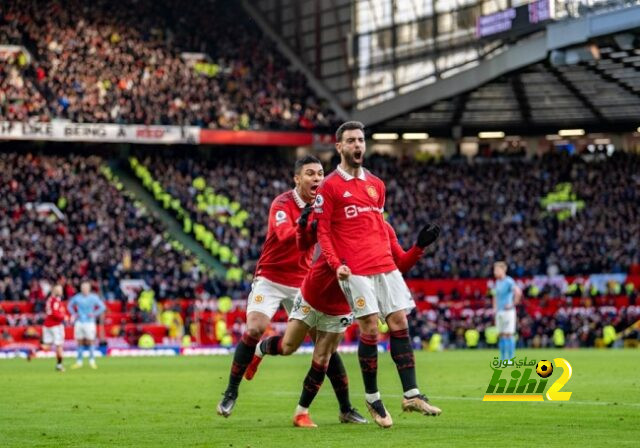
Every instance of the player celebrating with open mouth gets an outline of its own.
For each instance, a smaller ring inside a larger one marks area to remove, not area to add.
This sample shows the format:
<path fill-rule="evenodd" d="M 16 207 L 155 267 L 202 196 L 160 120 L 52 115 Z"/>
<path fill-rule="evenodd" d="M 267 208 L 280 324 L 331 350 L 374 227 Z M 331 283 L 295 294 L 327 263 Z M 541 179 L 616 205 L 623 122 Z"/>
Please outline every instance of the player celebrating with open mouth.
<path fill-rule="evenodd" d="M 311 367 L 304 380 L 302 393 L 294 415 L 293 425 L 300 427 L 318 427 L 310 418 L 308 409 L 324 381 L 327 364 L 336 351 L 345 330 L 352 321 L 351 310 L 339 285 L 335 274 L 321 253 L 305 278 L 295 302 L 284 336 L 275 336 L 265 339 L 257 346 L 256 353 L 247 371 L 247 376 L 253 377 L 264 355 L 290 355 L 298 349 L 309 331 L 316 328 L 316 335 Z M 394 261 L 402 273 L 411 269 L 422 255 L 425 248 L 436 240 L 440 230 L 437 225 L 427 225 L 420 232 L 416 243 L 408 252 L 403 250 L 391 225 L 386 223 Z M 306 230 L 306 219 L 301 219 L 298 228 L 298 242 L 301 249 L 315 244 L 316 239 L 314 226 Z M 341 384 L 337 384 L 332 377 L 331 381 L 335 391 L 348 387 L 346 371 Z"/>
<path fill-rule="evenodd" d="M 317 233 L 319 244 L 328 264 L 335 272 L 341 287 L 358 322 L 360 330 L 358 354 L 365 387 L 367 408 L 378 425 L 389 428 L 392 424 L 392 419 L 382 402 L 377 383 L 377 362 L 378 316 L 385 320 L 390 330 L 390 351 L 397 368 L 403 388 L 402 410 L 415 411 L 428 415 L 439 415 L 442 411 L 431 404 L 418 388 L 416 377 L 414 355 L 409 336 L 406 312 L 416 306 L 409 290 L 394 262 L 383 212 L 385 201 L 385 185 L 381 180 L 362 167 L 366 147 L 363 123 L 351 121 L 341 124 L 336 133 L 336 148 L 342 160 L 336 170 L 325 178 L 316 195 L 314 212 L 318 220 Z"/>
<path fill-rule="evenodd" d="M 314 157 L 308 156 L 296 162 L 294 179 L 296 187 L 276 197 L 270 207 L 267 236 L 256 268 L 255 277 L 248 299 L 247 314 L 247 327 L 234 353 L 228 385 L 223 398 L 217 406 L 217 413 L 225 417 L 230 417 L 238 396 L 238 389 L 246 370 L 253 357 L 256 346 L 281 303 L 290 314 L 296 296 L 304 278 L 309 269 L 313 250 L 310 245 L 304 252 L 299 250 L 296 243 L 296 233 L 297 223 L 305 206 L 314 202 L 316 191 L 325 175 L 320 161 Z M 348 390 L 342 389 L 335 394 L 339 397 L 341 411 L 340 418 L 343 422 L 366 423 L 365 419 L 351 406 L 348 395 Z M 344 374 L 344 365 L 337 354 L 331 358 L 329 376 L 337 378 Z"/>

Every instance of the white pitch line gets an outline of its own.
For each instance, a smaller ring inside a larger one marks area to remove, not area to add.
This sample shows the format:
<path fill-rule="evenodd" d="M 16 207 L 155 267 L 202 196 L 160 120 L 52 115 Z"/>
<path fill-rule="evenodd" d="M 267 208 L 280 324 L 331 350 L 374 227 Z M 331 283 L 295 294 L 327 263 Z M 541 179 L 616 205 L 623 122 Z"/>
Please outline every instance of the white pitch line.
<path fill-rule="evenodd" d="M 554 403 L 566 404 L 583 405 L 606 406 L 619 406 L 640 407 L 640 403 L 609 402 L 595 401 L 590 401 L 571 400 L 567 401 L 555 401 Z M 483 396 L 477 397 L 444 396 L 435 396 L 429 395 L 429 398 L 436 400 L 459 400 L 468 401 L 483 402 L 482 400 Z M 286 396 L 299 396 L 299 392 L 275 391 L 270 393 L 273 395 Z M 403 395 L 393 394 L 384 394 L 383 397 L 399 398 Z M 546 400 L 543 402 L 550 402 L 552 401 Z M 542 402 L 531 402 L 539 404 Z"/>

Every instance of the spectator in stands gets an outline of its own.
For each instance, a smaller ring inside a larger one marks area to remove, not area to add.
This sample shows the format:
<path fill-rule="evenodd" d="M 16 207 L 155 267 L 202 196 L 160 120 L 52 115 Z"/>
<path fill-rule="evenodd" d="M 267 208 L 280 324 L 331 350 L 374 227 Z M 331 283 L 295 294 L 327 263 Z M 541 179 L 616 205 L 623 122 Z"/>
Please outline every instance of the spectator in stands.
<path fill-rule="evenodd" d="M 119 280 L 129 278 L 143 278 L 158 297 L 162 291 L 162 297 L 189 297 L 197 287 L 211 287 L 211 293 L 224 291 L 232 285 L 211 278 L 199 270 L 187 266 L 197 266 L 187 255 L 177 250 L 165 239 L 163 226 L 122 193 L 101 174 L 102 159 L 95 156 L 84 157 L 72 155 L 57 156 L 11 153 L 0 153 L 0 246 L 4 250 L 0 262 L 0 300 L 11 300 L 29 298 L 37 304 L 42 293 L 41 281 L 51 284 L 59 280 L 65 287 L 67 297 L 73 294 L 83 277 L 102 278 L 101 286 L 105 295 L 112 298 L 120 298 Z M 123 262 L 126 249 L 131 251 L 131 264 L 126 269 Z"/>
<path fill-rule="evenodd" d="M 605 272 L 625 272 L 632 264 L 640 262 L 640 210 L 632 205 L 640 201 L 640 157 L 618 153 L 600 162 L 588 162 L 579 157 L 548 155 L 530 160 L 524 158 L 479 160 L 472 163 L 454 160 L 437 164 L 418 163 L 411 159 L 373 155 L 365 163 L 388 182 L 385 210 L 402 244 L 410 245 L 412 236 L 423 222 L 438 222 L 444 230 L 431 256 L 424 257 L 410 273 L 411 277 L 489 277 L 493 260 L 503 258 L 510 260 L 509 270 L 516 276 L 544 275 L 555 266 L 565 275 Z M 195 154 L 191 157 L 173 157 L 144 154 L 141 159 L 161 185 L 191 213 L 195 222 L 200 222 L 213 232 L 221 243 L 230 245 L 244 268 L 251 271 L 263 242 L 269 199 L 288 188 L 286 163 L 272 154 L 266 155 L 256 151 L 246 150 L 241 153 L 220 151 L 215 158 L 205 159 Z M 203 178 L 206 186 L 231 202 L 236 201 L 252 215 L 246 222 L 247 234 L 219 220 L 219 216 L 232 214 L 224 207 L 199 208 L 197 198 L 200 192 L 193 184 L 196 178 Z M 585 205 L 573 216 L 560 216 L 545 209 L 540 200 L 564 181 L 570 183 L 572 193 Z M 553 294 L 554 285 L 548 285 L 540 294 Z"/>
<path fill-rule="evenodd" d="M 313 95 L 301 74 L 289 69 L 289 65 L 251 20 L 237 20 L 244 13 L 236 2 L 231 0 L 176 2 L 168 0 L 139 0 L 123 6 L 106 0 L 8 0 L 0 6 L 0 43 L 13 43 L 26 45 L 35 50 L 28 79 L 17 73 L 0 78 L 0 92 L 7 90 L 8 105 L 0 109 L 0 119 L 15 120 L 65 118 L 77 122 L 101 122 L 186 125 L 228 129 L 313 129 L 330 127 L 334 118 L 327 106 Z M 182 52 L 201 55 L 195 59 L 183 57 Z"/>

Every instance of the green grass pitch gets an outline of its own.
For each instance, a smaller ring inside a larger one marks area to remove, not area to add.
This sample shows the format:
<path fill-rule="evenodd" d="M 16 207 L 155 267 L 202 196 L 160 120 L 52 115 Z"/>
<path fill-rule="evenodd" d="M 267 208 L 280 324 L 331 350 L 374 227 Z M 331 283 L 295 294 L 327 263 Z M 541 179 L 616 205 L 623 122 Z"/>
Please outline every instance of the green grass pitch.
<path fill-rule="evenodd" d="M 502 403 L 481 401 L 491 375 L 490 363 L 496 351 L 454 351 L 439 353 L 416 352 L 420 387 L 444 412 L 439 418 L 400 413 L 400 383 L 388 352 L 380 354 L 379 383 L 385 404 L 394 418 L 394 427 L 384 431 L 373 424 L 358 426 L 338 423 L 336 399 L 327 380 L 310 411 L 319 429 L 292 428 L 291 419 L 310 360 L 310 355 L 298 355 L 286 358 L 266 358 L 253 382 L 243 382 L 238 403 L 232 416 L 227 419 L 215 415 L 215 406 L 225 386 L 231 358 L 227 356 L 161 358 L 111 358 L 98 360 L 99 370 L 93 371 L 86 366 L 80 370 L 55 373 L 52 359 L 26 361 L 17 359 L 0 361 L 0 447 L 53 446 L 184 447 L 191 446 L 232 447 L 317 447 L 494 446 L 637 446 L 640 438 L 640 350 L 582 350 L 578 351 L 520 350 L 517 355 L 538 359 L 566 358 L 573 366 L 573 376 L 563 390 L 574 392 L 569 402 Z M 349 372 L 352 402 L 365 415 L 362 383 L 355 355 L 343 355 Z"/>

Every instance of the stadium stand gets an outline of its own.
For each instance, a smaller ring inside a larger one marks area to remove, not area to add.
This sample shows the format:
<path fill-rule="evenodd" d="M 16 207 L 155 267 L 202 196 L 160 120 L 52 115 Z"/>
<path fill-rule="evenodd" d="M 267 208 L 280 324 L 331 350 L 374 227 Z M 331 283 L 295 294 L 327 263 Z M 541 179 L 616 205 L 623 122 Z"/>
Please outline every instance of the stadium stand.
<path fill-rule="evenodd" d="M 193 221 L 201 223 L 214 233 L 220 244 L 233 248 L 233 254 L 246 271 L 252 272 L 259 256 L 265 236 L 270 203 L 279 194 L 293 187 L 292 164 L 285 158 L 248 148 L 239 153 L 235 150 L 217 150 L 215 156 L 205 159 L 195 154 L 193 158 L 186 158 L 182 155 L 169 156 L 145 152 L 140 161 L 145 165 L 171 196 L 178 199 L 184 208 L 189 211 Z M 249 216 L 239 225 L 233 225 L 230 219 L 241 211 L 245 211 Z M 211 189 L 210 200 L 198 198 L 206 194 L 207 188 Z"/>
<path fill-rule="evenodd" d="M 163 225 L 109 181 L 103 159 L 98 156 L 23 154 L 3 151 L 0 155 L 0 170 L 2 178 L 0 201 L 0 239 L 2 243 L 0 300 L 17 300 L 27 298 L 30 289 L 38 280 L 61 281 L 70 285 L 70 293 L 77 288 L 82 278 L 102 279 L 99 287 L 107 298 L 124 300 L 119 284 L 120 279 L 131 278 L 142 279 L 155 291 L 158 297 L 194 297 L 197 289 L 203 287 L 210 293 L 220 295 L 228 286 L 209 275 L 192 256 L 175 248 L 165 236 Z"/>
<path fill-rule="evenodd" d="M 612 325 L 619 336 L 640 318 L 640 308 L 636 301 L 636 297 L 600 295 L 594 299 L 584 298 L 574 300 L 560 293 L 557 297 L 545 297 L 525 300 L 519 312 L 517 324 L 519 329 L 518 346 L 535 348 L 559 345 L 572 348 L 602 346 L 604 337 L 603 332 L 606 325 Z M 491 300 L 482 296 L 473 298 L 463 297 L 442 297 L 435 303 L 428 303 L 419 293 L 416 298 L 418 307 L 410 314 L 410 332 L 418 346 L 424 341 L 430 341 L 435 333 L 441 337 L 442 348 L 463 348 L 469 345 L 465 339 L 466 330 L 477 330 L 480 334 L 479 347 L 491 345 L 489 331 L 494 325 L 494 315 L 491 309 Z M 558 328 L 563 334 L 562 345 L 554 338 L 554 333 Z M 614 341 L 607 341 L 606 345 L 610 345 Z"/>
<path fill-rule="evenodd" d="M 612 157 L 588 163 L 583 157 L 552 154 L 530 160 L 523 157 L 505 159 L 479 157 L 470 162 L 465 159 L 434 163 L 416 163 L 414 159 L 372 155 L 366 165 L 387 182 L 386 211 L 405 248 L 411 245 L 420 226 L 427 222 L 438 222 L 443 228 L 442 235 L 431 255 L 423 258 L 410 274 L 413 278 L 490 277 L 492 260 L 507 258 L 514 276 L 544 275 L 551 272 L 560 272 L 566 275 L 605 272 L 624 272 L 640 258 L 640 216 L 637 208 L 630 205 L 638 200 L 640 160 L 637 156 L 618 153 Z M 247 151 L 239 154 L 220 153 L 210 160 L 148 155 L 143 162 L 168 191 L 180 200 L 196 219 L 207 224 L 227 244 L 235 240 L 237 254 L 248 270 L 257 259 L 266 230 L 266 219 L 270 199 L 290 187 L 291 170 L 287 162 L 255 151 Z M 252 215 L 246 222 L 250 237 L 243 237 L 231 227 L 222 225 L 211 215 L 198 208 L 196 198 L 199 192 L 192 183 L 201 175 L 212 189 L 240 203 Z M 584 207 L 569 220 L 562 214 L 548 211 L 541 202 L 560 185 L 570 183 L 571 193 Z"/>
<path fill-rule="evenodd" d="M 621 296 L 617 299 L 600 295 L 595 302 L 584 301 L 576 307 L 571 300 L 563 297 L 553 299 L 527 300 L 518 318 L 520 333 L 519 346 L 535 348 L 560 346 L 553 336 L 557 329 L 562 331 L 562 346 L 573 348 L 609 345 L 614 341 L 605 341 L 604 328 L 610 324 L 620 338 L 640 317 L 640 307 L 635 300 Z M 411 335 L 415 345 L 436 350 L 444 348 L 464 348 L 468 346 L 465 336 L 466 330 L 477 330 L 480 336 L 479 347 L 493 345 L 489 333 L 494 324 L 494 318 L 489 299 L 482 297 L 472 301 L 448 298 L 440 301 L 435 305 L 428 303 L 418 294 L 418 307 L 409 315 Z M 222 338 L 215 333 L 215 323 L 221 321 L 225 322 L 225 335 L 230 332 L 235 343 L 243 332 L 234 330 L 244 321 L 244 311 L 237 310 L 223 314 L 217 313 L 215 303 L 207 304 L 205 300 L 163 301 L 162 309 L 179 315 L 179 321 L 184 327 L 173 329 L 180 334 L 190 334 L 202 344 L 219 344 Z M 145 333 L 152 335 L 156 343 L 163 343 L 170 334 L 171 323 L 165 324 L 161 313 L 149 321 L 144 322 L 135 306 L 123 307 L 122 302 L 108 302 L 108 310 L 103 329 L 106 338 L 124 337 L 131 345 L 136 345 L 139 337 Z M 28 341 L 40 335 L 43 314 L 35 312 L 34 304 L 25 301 L 11 302 L 0 302 L 0 347 L 9 343 Z M 355 325 L 348 329 L 345 335 L 345 343 L 355 343 L 358 339 L 358 331 Z M 439 335 L 439 345 L 431 348 L 428 343 L 435 334 Z M 73 328 L 67 327 L 67 339 L 71 339 Z M 275 319 L 281 322 L 287 318 L 284 314 Z M 281 329 L 283 323 L 275 326 Z M 30 336 L 30 331 L 36 335 Z"/>
<path fill-rule="evenodd" d="M 432 257 L 425 257 L 410 275 L 420 277 L 491 277 L 491 260 L 508 258 L 512 275 L 519 276 L 545 274 L 559 272 L 566 275 L 605 272 L 624 272 L 639 259 L 640 218 L 638 208 L 631 205 L 639 200 L 640 160 L 638 156 L 618 153 L 613 157 L 592 163 L 579 156 L 572 157 L 558 153 L 534 159 L 477 159 L 477 163 L 447 162 L 436 165 L 420 165 L 409 159 L 372 158 L 367 162 L 372 171 L 387 180 L 387 207 L 389 219 L 405 245 L 410 244 L 420 223 L 438 221 L 444 230 Z M 584 207 L 569 220 L 563 215 L 547 211 L 540 202 L 563 183 L 568 183 L 577 203 L 584 200 Z"/>
<path fill-rule="evenodd" d="M 83 278 L 98 279 L 94 286 L 110 301 L 103 334 L 123 336 L 134 344 L 143 333 L 151 334 L 156 342 L 180 333 L 178 325 L 204 343 L 219 343 L 231 332 L 236 340 L 245 314 L 240 305 L 264 241 L 270 200 L 292 186 L 291 158 L 278 152 L 247 148 L 214 150 L 216 154 L 180 149 L 133 149 L 128 165 L 164 208 L 170 209 L 185 229 L 229 269 L 224 280 L 213 275 L 167 235 L 165 227 L 120 187 L 102 156 L 33 151 L 27 144 L 0 151 L 0 344 L 38 337 L 45 292 L 40 281 L 65 283 L 68 298 Z M 189 125 L 210 129 L 327 131 L 335 128 L 335 114 L 311 91 L 304 76 L 295 70 L 233 0 L 179 2 L 138 0 L 125 9 L 106 0 L 8 0 L 0 4 L 0 44 L 18 46 L 4 54 L 0 70 L 0 121 L 49 121 L 59 119 L 82 123 Z M 470 279 L 491 277 L 492 261 L 506 259 L 513 277 L 623 273 L 640 264 L 640 218 L 637 205 L 640 198 L 640 157 L 620 152 L 600 157 L 553 152 L 541 157 L 491 156 L 423 163 L 407 156 L 368 155 L 366 166 L 387 183 L 386 212 L 404 247 L 409 247 L 422 224 L 435 221 L 443 228 L 440 240 L 407 276 L 416 279 Z M 529 297 L 518 319 L 522 346 L 550 346 L 555 329 L 562 329 L 568 346 L 593 346 L 610 323 L 620 332 L 639 319 L 635 293 L 599 291 L 571 295 L 568 291 L 546 291 Z M 482 333 L 491 326 L 490 299 L 485 289 L 438 294 L 436 301 L 415 286 L 418 309 L 412 314 L 413 336 L 425 341 L 437 332 L 446 346 L 466 346 L 465 331 L 475 328 Z M 157 302 L 150 309 L 121 291 L 121 279 L 144 279 Z M 286 315 L 280 311 L 275 322 L 286 322 Z M 354 328 L 347 333 L 347 341 L 355 341 Z M 222 300 L 235 302 L 221 311 Z M 335 159 L 325 167 L 330 171 L 337 165 Z"/>
<path fill-rule="evenodd" d="M 247 286 L 211 277 L 196 261 L 167 241 L 163 226 L 118 187 L 102 157 L 10 152 L 0 154 L 2 177 L 2 217 L 0 228 L 3 249 L 0 301 L 4 301 L 0 324 L 13 328 L 8 333 L 14 341 L 24 340 L 27 329 L 41 322 L 44 291 L 37 280 L 67 281 L 69 296 L 83 277 L 102 279 L 96 286 L 112 302 L 105 323 L 105 334 L 122 334 L 133 341 L 143 333 L 155 334 L 156 343 L 162 341 L 169 326 L 161 324 L 163 310 L 176 310 L 186 333 L 198 333 L 198 341 L 221 342 L 214 332 L 203 330 L 222 319 L 230 331 L 244 320 L 243 307 L 236 301 L 225 314 L 218 313 L 218 298 L 243 299 Z M 387 213 L 405 247 L 410 246 L 421 222 L 438 221 L 443 227 L 441 239 L 412 273 L 413 278 L 468 278 L 488 276 L 492 261 L 506 255 L 517 278 L 559 270 L 563 275 L 627 271 L 638 259 L 638 216 L 633 204 L 637 199 L 638 157 L 619 154 L 598 161 L 586 162 L 584 157 L 556 155 L 530 160 L 522 158 L 482 158 L 423 164 L 372 154 L 366 165 L 388 181 Z M 138 157 L 171 196 L 177 198 L 196 222 L 206 223 L 221 243 L 231 248 L 246 272 L 252 272 L 264 239 L 269 200 L 290 187 L 291 168 L 285 157 L 250 149 L 240 152 L 221 150 L 213 157 L 195 152 L 186 157 L 139 150 Z M 521 344 L 547 346 L 554 328 L 562 328 L 568 344 L 592 346 L 605 325 L 612 322 L 618 331 L 631 324 L 637 314 L 636 295 L 609 291 L 583 291 L 572 299 L 567 291 L 545 289 L 529 296 L 519 323 L 523 330 Z M 491 323 L 490 300 L 485 287 L 439 294 L 436 303 L 414 285 L 418 307 L 412 316 L 414 336 L 426 338 L 436 330 L 446 345 L 461 346 L 466 329 L 477 328 L 484 342 L 484 329 Z M 141 278 L 148 283 L 161 307 L 143 313 L 134 299 L 128 305 L 119 283 L 123 278 Z M 570 183 L 572 198 L 583 204 L 573 217 L 546 211 L 540 202 L 561 183 Z M 239 228 L 230 224 L 231 210 L 246 210 L 249 215 Z M 198 196 L 209 189 L 216 202 L 214 207 L 199 207 Z M 538 258 L 526 257 L 524 247 L 538 249 Z M 64 216 L 53 220 L 53 208 L 44 204 L 54 204 Z M 347 334 L 347 341 L 355 339 L 354 328 Z M 479 247 L 490 247 L 491 253 L 481 252 Z M 283 313 L 275 321 L 287 321 Z M 589 227 L 590 233 L 574 230 Z M 130 268 L 123 266 L 129 257 Z"/>
<path fill-rule="evenodd" d="M 47 103 L 45 99 L 36 88 L 31 78 L 25 75 L 27 69 L 24 65 L 26 63 L 21 52 L 15 52 L 9 56 L 5 63 L 0 64 L 0 118 L 10 121 L 25 121 L 31 118 L 36 118 L 43 121 L 47 121 L 49 117 L 47 110 Z"/>
<path fill-rule="evenodd" d="M 2 109 L 0 118 L 21 120 L 37 117 L 41 119 L 65 118 L 77 122 L 192 125 L 210 128 L 237 129 L 327 129 L 335 118 L 324 103 L 313 95 L 301 74 L 289 69 L 284 59 L 250 21 L 237 21 L 238 15 L 244 14 L 236 2 L 226 0 L 181 2 L 141 0 L 122 8 L 108 1 L 63 0 L 29 1 L 11 0 L 0 4 L 0 43 L 23 44 L 34 57 L 28 78 L 21 82 L 14 73 L 11 84 L 25 84 L 5 92 L 12 103 L 19 103 L 28 93 L 33 104 L 16 113 Z"/>

